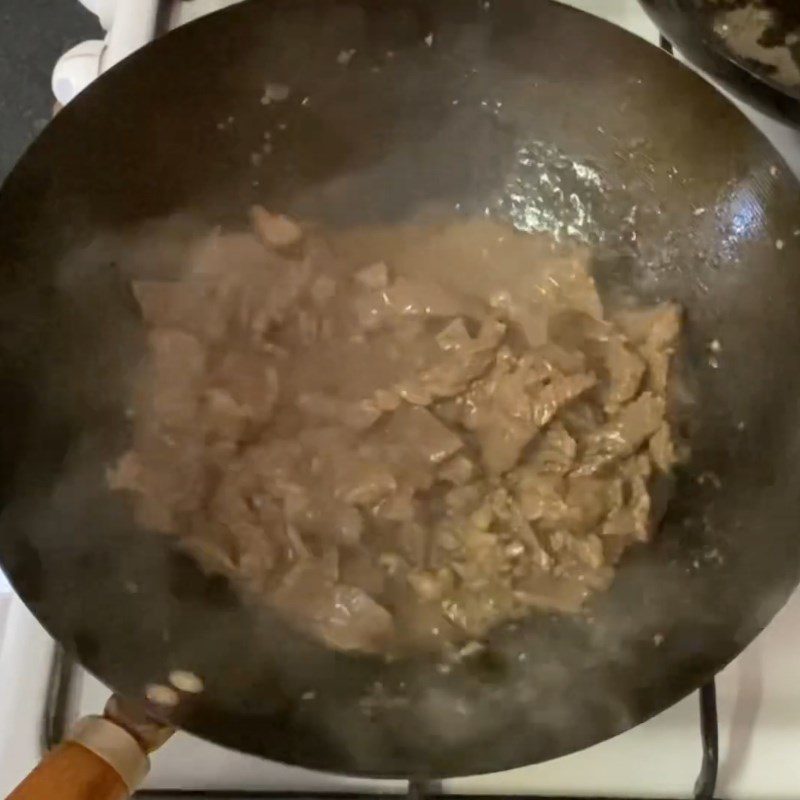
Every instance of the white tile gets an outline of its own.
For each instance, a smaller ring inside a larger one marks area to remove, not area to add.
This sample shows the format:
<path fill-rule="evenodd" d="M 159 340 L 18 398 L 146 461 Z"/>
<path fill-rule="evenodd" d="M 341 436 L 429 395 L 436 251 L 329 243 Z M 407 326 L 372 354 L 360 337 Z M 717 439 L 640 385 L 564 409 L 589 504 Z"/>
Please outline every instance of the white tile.
<path fill-rule="evenodd" d="M 12 595 L 9 591 L 8 593 L 0 593 L 0 649 L 2 648 L 10 604 L 11 604 Z"/>

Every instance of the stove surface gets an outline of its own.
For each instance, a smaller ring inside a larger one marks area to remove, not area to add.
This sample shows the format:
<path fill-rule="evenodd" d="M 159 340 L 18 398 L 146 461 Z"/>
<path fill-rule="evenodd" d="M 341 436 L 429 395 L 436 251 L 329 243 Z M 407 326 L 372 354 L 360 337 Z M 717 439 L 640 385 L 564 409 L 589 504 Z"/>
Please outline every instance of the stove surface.
<path fill-rule="evenodd" d="M 755 643 L 717 678 L 720 761 L 718 797 L 800 800 L 800 761 L 797 740 L 800 729 L 800 657 L 800 595 L 799 591 Z M 468 794 L 684 798 L 693 796 L 693 786 L 701 760 L 701 739 L 697 696 L 693 696 L 627 733 L 576 754 L 531 767 L 489 775 L 445 781 L 440 788 L 445 792 Z M 246 790 L 257 792 L 346 792 L 407 793 L 408 785 L 401 781 L 374 781 L 340 777 L 293 768 L 229 751 L 179 732 L 153 759 L 153 768 L 145 787 L 151 790 L 205 791 Z M 10 603 L 4 639 L 0 623 L 0 719 L 14 721 L 0 727 L 0 795 L 7 793 L 32 767 L 41 755 L 42 723 L 54 644 L 18 599 Z M 572 0 L 568 4 L 599 15 L 657 44 L 658 32 L 634 0 Z M 800 132 L 785 127 L 752 110 L 742 109 L 779 149 L 796 174 L 800 177 Z M 78 669 L 73 680 L 70 717 L 100 711 L 110 691 L 85 672 Z M 175 26 L 238 0 L 174 0 L 166 4 L 168 25 Z"/>

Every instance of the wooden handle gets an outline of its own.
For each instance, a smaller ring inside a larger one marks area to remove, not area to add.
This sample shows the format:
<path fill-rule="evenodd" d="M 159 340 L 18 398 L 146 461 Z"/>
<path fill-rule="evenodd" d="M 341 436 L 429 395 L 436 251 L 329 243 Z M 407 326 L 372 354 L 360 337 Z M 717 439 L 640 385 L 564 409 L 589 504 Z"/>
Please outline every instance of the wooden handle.
<path fill-rule="evenodd" d="M 162 745 L 173 733 L 174 729 L 150 716 L 145 709 L 114 694 L 108 702 L 103 716 L 91 716 L 80 719 L 70 732 L 67 741 L 52 751 L 6 800 L 126 800 L 138 787 L 148 772 L 150 764 L 148 755 Z"/>
<path fill-rule="evenodd" d="M 10 800 L 124 800 L 129 797 L 128 787 L 115 769 L 105 760 L 82 745 L 74 742 L 68 742 L 55 748 L 7 799 Z"/>

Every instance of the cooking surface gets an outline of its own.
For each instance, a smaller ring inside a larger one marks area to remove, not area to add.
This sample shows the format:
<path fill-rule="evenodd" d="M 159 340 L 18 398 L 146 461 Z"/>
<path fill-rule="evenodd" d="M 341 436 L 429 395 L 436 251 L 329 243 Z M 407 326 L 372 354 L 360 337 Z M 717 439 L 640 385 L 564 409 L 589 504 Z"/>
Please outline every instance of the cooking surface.
<path fill-rule="evenodd" d="M 800 666 L 794 659 L 796 632 L 800 626 L 800 603 L 796 596 L 761 638 L 720 679 L 721 746 L 724 759 L 719 792 L 728 796 L 797 797 L 800 774 L 796 757 L 796 727 L 800 722 L 800 699 L 795 678 Z M 695 698 L 689 698 L 657 718 L 624 735 L 579 754 L 531 768 L 447 784 L 461 791 L 588 793 L 654 796 L 689 796 L 700 754 Z M 180 735 L 156 759 L 149 786 L 185 788 L 245 786 L 301 789 L 374 785 L 310 774 L 232 753 Z M 9 788 L 35 758 L 41 700 L 44 687 L 48 639 L 18 603 L 11 611 L 11 642 L 0 655 L 0 686 L 21 686 L 18 692 L 0 692 L 0 717 L 21 719 L 19 734 L 13 738 L 17 755 L 10 759 L 19 773 L 0 769 L 0 775 L 11 774 L 8 787 L 0 780 L 0 790 Z M 87 675 L 80 691 L 80 713 L 96 712 L 104 702 L 107 691 Z M 796 169 L 800 162 L 797 134 L 775 125 L 768 133 Z M 652 27 L 637 11 L 627 16 L 624 3 L 608 2 L 603 9 L 652 34 Z M 25 700 L 23 708 L 13 707 L 14 695 Z M 405 789 L 403 785 L 380 783 L 381 788 Z M 0 733 L 0 758 L 5 758 L 5 744 Z M 596 11 L 598 2 L 586 2 Z"/>
<path fill-rule="evenodd" d="M 37 613 L 90 668 L 133 697 L 176 666 L 203 676 L 207 691 L 173 711 L 183 728 L 270 758 L 351 773 L 465 775 L 546 760 L 623 731 L 698 687 L 740 650 L 781 605 L 794 587 L 796 474 L 780 465 L 794 453 L 793 342 L 797 336 L 795 250 L 797 188 L 765 141 L 699 78 L 635 36 L 554 3 L 516 1 L 482 8 L 468 1 L 435 3 L 422 19 L 413 3 L 386 6 L 407 21 L 400 29 L 354 4 L 245 4 L 177 32 L 100 81 L 63 112 L 15 171 L 0 200 L 7 259 L 25 267 L 3 273 L 16 301 L 10 321 L 25 325 L 20 372 L 9 384 L 8 405 L 41 433 L 8 444 L 16 475 L 45 471 L 47 482 L 25 483 L 3 517 L 2 558 Z M 49 282 L 59 254 L 99 229 L 195 203 L 221 223 L 253 195 L 274 208 L 337 225 L 404 219 L 424 202 L 513 218 L 529 230 L 565 230 L 597 247 L 596 279 L 645 303 L 669 297 L 686 309 L 685 344 L 696 406 L 686 438 L 692 453 L 657 538 L 626 559 L 609 591 L 592 599 L 592 622 L 535 617 L 508 634 L 498 630 L 486 657 L 442 677 L 422 661 L 398 661 L 386 670 L 365 659 L 333 663 L 333 655 L 279 627 L 272 614 L 233 603 L 161 537 L 141 537 L 117 496 L 110 496 L 93 465 L 117 451 L 128 423 L 119 381 L 130 374 L 118 336 L 133 335 L 134 320 L 104 257 L 58 266 L 59 293 L 43 292 L 31 272 Z M 268 165 L 253 170 L 253 144 L 284 122 L 287 126 Z M 379 723 L 361 710 L 375 683 L 410 702 L 383 704 Z M 263 102 L 265 77 L 296 89 L 284 103 Z M 109 139 L 109 123 L 136 132 L 121 153 Z M 310 45 L 301 54 L 290 39 L 271 36 L 286 24 Z M 726 352 L 719 371 L 706 354 L 716 338 Z M 93 168 L 84 170 L 72 143 L 84 140 Z M 702 109 L 709 114 L 705 137 L 696 137 L 693 122 Z M 227 133 L 219 128 L 222 104 L 236 123 Z M 317 692 L 314 706 L 292 702 L 310 688 Z M 64 492 L 44 489 L 67 468 Z M 744 234 L 740 226 L 741 196 L 751 217 Z M 582 114 L 563 102 L 566 81 Z M 65 463 L 59 448 L 81 435 Z M 347 46 L 359 54 L 347 65 L 338 57 Z M 62 180 L 52 185 L 38 178 L 56 169 Z M 373 25 L 352 27 L 365 11 Z M 571 182 L 594 169 L 600 179 Z M 220 41 L 243 56 L 230 60 Z M 541 657 L 519 659 L 520 647 Z M 701 480 L 710 469 L 721 481 Z M 208 57 L 194 63 L 195 47 Z"/>

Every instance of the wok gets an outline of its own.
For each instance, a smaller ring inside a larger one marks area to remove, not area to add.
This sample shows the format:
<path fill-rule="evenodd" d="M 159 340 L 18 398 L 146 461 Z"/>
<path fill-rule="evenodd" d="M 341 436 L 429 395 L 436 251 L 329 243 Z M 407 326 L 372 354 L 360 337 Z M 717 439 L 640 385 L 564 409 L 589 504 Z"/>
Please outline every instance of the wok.
<path fill-rule="evenodd" d="M 767 141 L 709 85 L 657 49 L 591 16 L 543 0 L 424 0 L 277 0 L 244 3 L 173 32 L 113 69 L 60 114 L 25 155 L 0 192 L 0 365 L 2 380 L 0 561 L 19 593 L 46 628 L 90 670 L 122 695 L 145 704 L 144 688 L 179 667 L 203 676 L 206 690 L 161 715 L 164 720 L 225 746 L 304 767 L 375 776 L 454 776 L 506 769 L 560 756 L 620 733 L 664 709 L 704 683 L 751 641 L 786 600 L 798 579 L 800 498 L 800 374 L 795 350 L 800 339 L 800 195 L 796 181 Z M 107 491 L 103 471 L 126 447 L 130 424 L 124 414 L 133 355 L 143 352 L 141 323 L 116 256 L 89 244 L 99 232 L 129 230 L 148 220 L 183 211 L 212 225 L 240 218 L 254 201 L 305 219 L 340 225 L 405 220 L 424 209 L 507 218 L 518 227 L 585 241 L 594 249 L 593 270 L 604 293 L 678 301 L 685 311 L 677 427 L 689 447 L 655 540 L 626 554 L 611 590 L 592 599 L 584 616 L 535 615 L 523 624 L 495 631 L 484 652 L 441 675 L 433 659 L 380 660 L 333 652 L 282 625 L 266 608 L 246 607 L 226 581 L 205 574 L 166 537 L 137 529 L 124 497 Z M 259 168 L 250 162 L 267 129 L 274 131 L 274 152 Z M 260 103 L 266 82 L 286 84 L 292 91 L 284 102 Z M 338 63 L 341 50 L 355 50 L 348 65 Z M 716 338 L 723 349 L 711 359 L 708 344 Z M 377 692 L 390 702 L 365 704 Z"/>
<path fill-rule="evenodd" d="M 702 69 L 739 97 L 777 119 L 794 126 L 800 125 L 800 82 L 783 80 L 774 65 L 780 61 L 782 51 L 798 60 L 797 43 L 786 48 L 786 39 L 800 22 L 800 12 L 794 0 L 771 0 L 761 3 L 738 0 L 720 3 L 715 0 L 640 0 L 642 5 L 665 36 L 694 64 Z M 715 24 L 723 12 L 748 8 L 752 9 L 765 8 L 772 14 L 772 25 L 754 18 L 742 26 L 742 35 L 745 41 L 762 43 L 765 49 L 760 52 L 749 47 L 743 50 L 741 45 L 730 46 L 715 30 Z"/>

